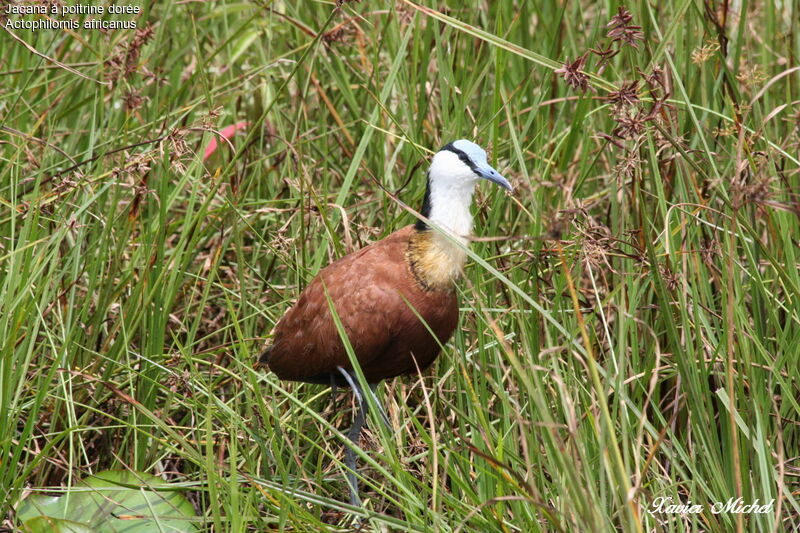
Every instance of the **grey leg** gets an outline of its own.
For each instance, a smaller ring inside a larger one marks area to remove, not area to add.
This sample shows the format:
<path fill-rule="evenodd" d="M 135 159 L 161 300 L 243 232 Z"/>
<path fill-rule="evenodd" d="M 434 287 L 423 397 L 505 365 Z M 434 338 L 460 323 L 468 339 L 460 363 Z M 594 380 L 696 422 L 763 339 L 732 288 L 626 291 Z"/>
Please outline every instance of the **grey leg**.
<path fill-rule="evenodd" d="M 358 446 L 362 429 L 364 424 L 367 405 L 364 401 L 363 393 L 358 385 L 351 375 L 340 366 L 338 369 L 351 387 L 356 398 L 358 405 L 357 413 L 352 427 L 348 432 L 347 436 L 353 446 L 347 445 L 345 451 L 345 464 L 348 470 L 346 475 L 350 491 L 350 505 L 361 507 L 361 503 L 359 495 L 358 481 L 356 473 L 356 455 L 354 447 Z"/>
<path fill-rule="evenodd" d="M 354 506 L 361 506 L 359 494 L 358 481 L 356 473 L 356 455 L 354 447 L 359 445 L 360 435 L 365 422 L 365 418 L 368 408 L 368 404 L 363 391 L 354 377 L 342 367 L 338 367 L 338 371 L 341 373 L 352 389 L 358 404 L 358 409 L 354 423 L 347 435 L 352 444 L 352 446 L 347 446 L 345 450 L 345 464 L 348 468 L 347 479 L 350 490 L 350 503 Z M 391 425 L 388 418 L 376 396 L 377 383 L 373 383 L 369 385 L 369 391 L 376 406 L 387 429 L 391 431 Z"/>
<path fill-rule="evenodd" d="M 335 410 L 336 404 L 336 397 L 338 390 L 335 378 L 335 374 L 331 372 L 330 377 L 330 383 L 331 389 L 330 396 L 332 404 L 333 409 Z"/>
<path fill-rule="evenodd" d="M 361 507 L 361 503 L 359 495 L 358 479 L 356 473 L 356 453 L 353 447 L 347 446 L 345 450 L 345 463 L 348 469 L 346 476 L 350 490 L 350 505 Z M 348 439 L 352 442 L 352 446 L 358 446 L 361 432 L 365 418 L 365 409 L 363 404 L 358 410 L 354 423 L 347 435 Z"/>

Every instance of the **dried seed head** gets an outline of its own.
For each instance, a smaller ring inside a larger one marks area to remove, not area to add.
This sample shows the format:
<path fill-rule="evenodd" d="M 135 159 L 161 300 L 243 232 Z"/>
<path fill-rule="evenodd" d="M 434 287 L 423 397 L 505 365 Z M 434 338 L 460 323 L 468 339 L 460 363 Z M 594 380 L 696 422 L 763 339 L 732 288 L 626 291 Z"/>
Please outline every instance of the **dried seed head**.
<path fill-rule="evenodd" d="M 133 111 L 139 108 L 143 104 L 143 99 L 140 95 L 139 91 L 134 89 L 130 89 L 124 94 L 123 98 L 125 110 L 129 112 Z"/>
<path fill-rule="evenodd" d="M 627 107 L 633 106 L 639 102 L 638 92 L 639 80 L 627 83 L 623 83 L 620 87 L 619 90 L 610 92 L 605 98 L 611 102 L 617 110 Z"/>
<path fill-rule="evenodd" d="M 127 163 L 122 170 L 120 171 L 133 176 L 136 178 L 140 178 L 151 169 L 150 165 L 152 156 L 149 152 L 145 152 L 128 158 Z"/>
<path fill-rule="evenodd" d="M 649 74 L 637 69 L 642 77 L 650 88 L 652 90 L 660 89 L 665 91 L 667 90 L 666 85 L 665 74 L 663 68 L 657 64 L 652 67 L 651 73 Z"/>
<path fill-rule="evenodd" d="M 135 47 L 140 48 L 146 44 L 153 36 L 154 32 L 152 25 L 148 24 L 147 26 L 140 28 L 135 31 L 134 37 L 131 43 L 131 47 Z"/>
<path fill-rule="evenodd" d="M 614 252 L 614 240 L 611 232 L 609 228 L 601 224 L 596 224 L 590 217 L 586 222 L 577 224 L 578 228 L 578 232 L 582 235 L 581 250 L 582 259 L 585 263 L 593 268 L 605 268 L 609 270 L 614 271 L 608 259 L 608 255 Z"/>
<path fill-rule="evenodd" d="M 702 46 L 694 49 L 691 53 L 691 58 L 692 62 L 698 65 L 702 64 L 709 60 L 720 48 L 719 44 L 715 42 L 709 42 Z"/>
<path fill-rule="evenodd" d="M 592 53 L 596 55 L 600 58 L 597 65 L 598 70 L 598 74 L 602 73 L 606 66 L 614 56 L 616 56 L 619 52 L 619 50 L 615 50 L 610 46 L 604 50 L 601 46 L 599 50 L 593 49 L 588 50 Z"/>
<path fill-rule="evenodd" d="M 716 138 L 725 137 L 731 136 L 737 133 L 738 129 L 734 123 L 727 123 L 722 127 L 715 127 L 712 133 Z"/>
<path fill-rule="evenodd" d="M 139 68 L 139 61 L 141 54 L 141 50 L 153 36 L 153 27 L 149 25 L 136 30 L 132 39 L 128 42 L 124 40 L 117 45 L 113 54 L 104 63 L 108 69 L 105 77 L 113 86 L 121 77 L 129 80 Z"/>
<path fill-rule="evenodd" d="M 217 122 L 219 118 L 222 114 L 223 108 L 222 106 L 218 106 L 209 110 L 207 114 L 201 117 L 200 126 L 203 130 L 213 131 Z"/>
<path fill-rule="evenodd" d="M 612 132 L 613 135 L 622 139 L 627 139 L 638 138 L 644 131 L 646 122 L 651 119 L 646 113 L 641 110 L 632 115 L 624 113 L 615 117 L 618 125 Z"/>
<path fill-rule="evenodd" d="M 659 271 L 668 291 L 674 291 L 680 287 L 680 280 L 679 276 L 672 271 L 668 266 L 661 264 L 659 266 Z"/>
<path fill-rule="evenodd" d="M 613 29 L 614 28 L 627 25 L 629 23 L 633 20 L 632 14 L 626 9 L 622 6 L 620 6 L 616 15 L 614 15 L 607 25 L 606 27 Z"/>
<path fill-rule="evenodd" d="M 182 128 L 173 128 L 167 136 L 167 140 L 170 142 L 171 148 L 171 155 L 178 157 L 182 157 L 191 151 L 185 139 L 189 132 L 189 130 Z"/>
<path fill-rule="evenodd" d="M 744 178 L 741 183 L 736 183 L 732 185 L 733 195 L 733 204 L 737 207 L 750 204 L 762 205 L 766 203 L 774 196 L 774 192 L 771 187 L 776 178 L 770 176 L 760 175 L 751 180 Z"/>
<path fill-rule="evenodd" d="M 624 7 L 620 6 L 616 15 L 610 21 L 607 25 L 609 29 L 607 36 L 615 42 L 620 42 L 631 46 L 634 48 L 638 48 L 636 41 L 643 40 L 644 36 L 640 26 L 630 24 L 633 18 L 630 12 L 625 9 Z"/>
<path fill-rule="evenodd" d="M 622 192 L 621 184 L 636 176 L 636 170 L 639 166 L 641 162 L 637 150 L 628 150 L 620 159 L 613 169 L 613 173 L 616 177 L 619 183 L 620 187 L 619 195 L 621 196 Z"/>
<path fill-rule="evenodd" d="M 763 84 L 769 77 L 764 72 L 759 65 L 749 65 L 745 64 L 741 68 L 736 78 L 747 87 L 751 87 Z"/>
<path fill-rule="evenodd" d="M 589 88 L 588 77 L 582 70 L 584 68 L 587 58 L 588 53 L 586 53 L 570 63 L 569 60 L 563 64 L 565 65 L 555 71 L 556 74 L 560 74 L 567 83 L 574 89 L 584 92 Z"/>

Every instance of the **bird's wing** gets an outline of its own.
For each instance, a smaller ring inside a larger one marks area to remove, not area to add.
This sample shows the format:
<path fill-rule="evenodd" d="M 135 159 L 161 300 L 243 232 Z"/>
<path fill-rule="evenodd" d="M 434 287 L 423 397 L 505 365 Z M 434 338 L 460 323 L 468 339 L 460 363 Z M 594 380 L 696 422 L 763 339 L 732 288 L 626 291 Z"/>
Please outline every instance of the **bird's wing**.
<path fill-rule="evenodd" d="M 276 327 L 273 345 L 269 354 L 268 366 L 282 379 L 304 380 L 317 376 L 336 372 L 338 366 L 350 368 L 349 360 L 330 312 L 329 299 L 342 323 L 345 332 L 362 366 L 383 354 L 399 333 L 408 315 L 397 311 L 407 307 L 405 301 L 416 288 L 408 270 L 405 258 L 409 228 L 405 228 L 375 244 L 335 262 L 323 269 L 302 293 L 297 303 L 285 314 Z"/>

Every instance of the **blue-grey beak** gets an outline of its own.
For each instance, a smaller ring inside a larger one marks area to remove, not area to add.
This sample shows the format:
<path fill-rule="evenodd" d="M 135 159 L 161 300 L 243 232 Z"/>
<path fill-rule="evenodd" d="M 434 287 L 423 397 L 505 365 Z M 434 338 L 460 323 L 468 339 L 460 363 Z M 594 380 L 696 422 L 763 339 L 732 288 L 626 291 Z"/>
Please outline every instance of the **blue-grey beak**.
<path fill-rule="evenodd" d="M 488 180 L 512 192 L 513 192 L 513 188 L 509 181 L 493 168 L 487 164 L 476 168 L 475 169 L 476 174 L 480 177 Z"/>

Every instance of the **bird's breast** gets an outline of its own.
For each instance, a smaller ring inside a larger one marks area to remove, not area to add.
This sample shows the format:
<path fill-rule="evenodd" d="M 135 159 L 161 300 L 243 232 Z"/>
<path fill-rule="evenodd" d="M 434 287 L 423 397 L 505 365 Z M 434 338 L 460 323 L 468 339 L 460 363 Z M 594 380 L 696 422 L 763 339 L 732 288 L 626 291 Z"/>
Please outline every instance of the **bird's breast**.
<path fill-rule="evenodd" d="M 463 248 L 445 236 L 431 229 L 416 231 L 410 238 L 406 258 L 416 282 L 425 290 L 453 290 L 453 282 L 461 276 L 466 260 L 466 253 Z"/>

